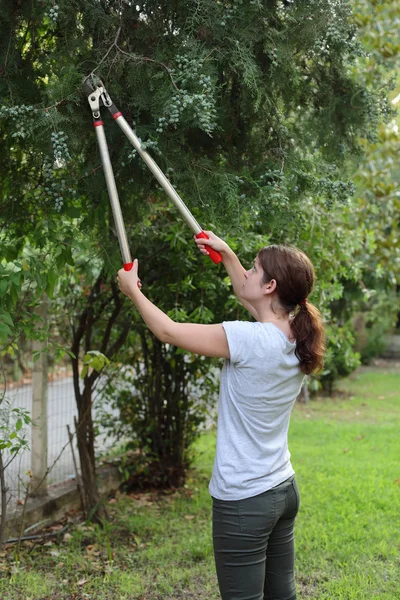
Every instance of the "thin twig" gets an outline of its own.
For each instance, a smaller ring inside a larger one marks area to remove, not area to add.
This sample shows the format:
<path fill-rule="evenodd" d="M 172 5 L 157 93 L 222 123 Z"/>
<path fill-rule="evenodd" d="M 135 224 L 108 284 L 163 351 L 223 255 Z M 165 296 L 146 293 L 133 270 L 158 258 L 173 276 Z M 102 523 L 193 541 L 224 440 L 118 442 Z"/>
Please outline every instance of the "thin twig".
<path fill-rule="evenodd" d="M 7 83 L 9 91 L 12 104 L 14 103 L 12 89 L 11 85 L 10 87 L 9 79 L 7 71 L 7 66 L 10 49 L 12 37 L 10 34 L 9 41 L 4 67 L 4 70 L 5 76 L 7 80 Z"/>
<path fill-rule="evenodd" d="M 114 41 L 107 51 L 106 53 L 98 65 L 85 79 L 85 80 L 92 76 L 92 74 L 94 74 L 96 70 L 98 70 L 101 65 L 106 59 L 108 55 L 111 51 L 114 46 L 116 46 L 121 30 L 121 26 L 120 26 L 117 31 Z M 68 99 L 68 97 L 62 99 L 53 105 L 44 108 L 45 111 L 49 114 L 50 114 L 49 110 L 56 108 Z"/>
<path fill-rule="evenodd" d="M 22 515 L 21 517 L 20 528 L 18 536 L 18 540 L 16 553 L 19 558 L 20 545 L 21 543 L 21 538 L 23 534 L 23 530 L 25 518 L 26 510 L 26 506 L 29 495 L 29 493 L 30 481 L 29 481 L 26 488 L 26 493 L 24 502 Z"/>
<path fill-rule="evenodd" d="M 82 510 L 85 517 L 87 513 L 84 501 L 83 493 L 81 488 L 80 481 L 81 478 L 79 473 L 78 472 L 77 463 L 76 461 L 75 454 L 73 446 L 73 441 L 74 435 L 71 431 L 69 426 L 67 423 L 67 428 L 71 449 L 74 466 L 75 470 L 77 487 L 81 501 Z"/>
<path fill-rule="evenodd" d="M 2 357 L 0 357 L 0 366 L 3 379 L 4 383 L 3 391 L 1 392 L 0 399 L 0 405 L 1 405 L 6 395 L 7 389 L 7 385 L 6 374 L 4 364 Z"/>
<path fill-rule="evenodd" d="M 161 62 L 151 58 L 142 56 L 137 56 L 129 53 L 123 50 L 117 45 L 116 46 L 116 47 L 120 53 L 124 54 L 125 55 L 134 60 L 140 61 L 151 62 L 152 62 L 163 67 L 167 72 L 175 89 L 180 93 L 182 93 L 181 91 L 176 84 L 171 74 L 171 72 L 168 66 Z"/>
<path fill-rule="evenodd" d="M 43 477 L 40 481 L 35 487 L 31 489 L 31 494 L 32 494 L 37 490 L 38 490 L 46 478 L 52 470 L 53 469 L 55 465 L 61 457 L 64 451 L 69 444 L 69 440 L 63 447 L 59 454 L 56 458 L 53 463 L 50 467 L 47 467 L 46 471 Z M 30 483 L 29 482 L 28 486 L 32 484 Z M 21 481 L 23 484 L 22 480 Z"/>
<path fill-rule="evenodd" d="M 207 56 L 202 60 L 206 61 L 216 50 L 217 52 L 218 48 L 213 48 L 213 50 L 211 50 Z"/>
<path fill-rule="evenodd" d="M 6 470 L 13 461 L 15 459 L 19 456 L 17 455 L 19 454 L 16 453 L 12 454 L 10 459 L 8 461 L 4 466 L 4 470 Z"/>
<path fill-rule="evenodd" d="M 12 37 L 10 34 L 9 41 L 7 51 L 7 52 L 4 65 L 4 70 L 6 73 L 8 60 L 10 49 L 12 39 Z"/>
<path fill-rule="evenodd" d="M 42 479 L 35 488 L 31 488 L 31 478 L 26 486 L 25 491 L 25 497 L 23 506 L 23 510 L 21 518 L 19 535 L 18 536 L 18 540 L 17 553 L 19 552 L 20 542 L 22 536 L 26 510 L 26 506 L 28 498 L 40 487 L 47 476 L 51 471 L 63 453 L 66 447 L 71 443 L 71 447 L 72 445 L 71 438 L 64 446 L 58 456 L 50 467 L 48 467 Z M 19 479 L 24 487 L 24 483 L 19 476 Z M 74 437 L 74 434 L 71 434 L 72 438 Z"/>
<path fill-rule="evenodd" d="M 103 57 L 100 62 L 94 70 L 88 75 L 86 79 L 87 79 L 93 75 L 100 67 L 106 59 L 110 52 L 111 52 L 112 48 L 117 47 L 118 49 L 117 42 L 122 29 L 120 25 L 117 31 L 114 41 L 107 51 L 105 55 Z"/>
<path fill-rule="evenodd" d="M 61 104 L 65 102 L 69 97 L 68 95 L 66 98 L 64 98 L 57 102 L 55 104 L 48 107 L 46 107 L 42 110 L 45 110 L 48 114 L 51 109 L 55 109 L 57 107 Z M 72 98 L 72 95 L 71 96 Z"/>

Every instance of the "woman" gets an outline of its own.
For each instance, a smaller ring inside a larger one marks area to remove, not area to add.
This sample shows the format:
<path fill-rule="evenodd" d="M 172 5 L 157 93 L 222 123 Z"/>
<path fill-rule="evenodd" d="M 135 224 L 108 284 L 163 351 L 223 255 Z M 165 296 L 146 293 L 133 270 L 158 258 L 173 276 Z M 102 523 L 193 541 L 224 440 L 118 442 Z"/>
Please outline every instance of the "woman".
<path fill-rule="evenodd" d="M 254 318 L 255 322 L 225 322 L 221 324 L 207 325 L 174 322 L 141 293 L 137 260 L 131 272 L 119 271 L 118 280 L 121 291 L 131 298 L 150 330 L 162 341 L 205 356 L 226 358 L 221 375 L 216 456 L 209 488 L 213 501 L 213 544 L 219 586 L 222 600 L 296 600 L 294 576 L 294 521 L 299 508 L 299 494 L 288 450 L 287 435 L 291 410 L 300 391 L 304 376 L 323 367 L 324 333 L 320 312 L 307 300 L 314 286 L 315 273 L 311 262 L 303 252 L 290 246 L 274 245 L 260 249 L 251 269 L 246 271 L 235 254 L 224 241 L 207 230 L 209 239 L 195 240 L 201 252 L 206 255 L 208 246 L 220 252 L 237 297 Z"/>

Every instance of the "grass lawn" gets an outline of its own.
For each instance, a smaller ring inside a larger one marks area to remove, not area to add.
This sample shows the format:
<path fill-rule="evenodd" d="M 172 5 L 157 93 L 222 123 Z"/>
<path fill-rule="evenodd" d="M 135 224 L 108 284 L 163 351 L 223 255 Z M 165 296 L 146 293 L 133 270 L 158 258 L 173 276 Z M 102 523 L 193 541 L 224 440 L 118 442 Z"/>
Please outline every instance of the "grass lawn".
<path fill-rule="evenodd" d="M 400 374 L 397 370 L 369 368 L 361 370 L 340 385 L 342 392 L 333 399 L 312 400 L 308 406 L 297 405 L 292 417 L 289 442 L 301 494 L 301 506 L 296 528 L 297 579 L 299 599 L 338 600 L 400 600 Z M 51 599 L 142 600 L 215 599 L 219 597 L 213 561 L 210 517 L 211 503 L 207 490 L 214 452 L 215 432 L 202 435 L 197 445 L 197 461 L 185 488 L 167 495 L 152 493 L 120 495 L 108 504 L 112 519 L 104 530 L 81 523 L 59 540 L 43 544 L 23 543 L 18 554 L 11 544 L 0 553 L 0 597 L 5 600 Z"/>

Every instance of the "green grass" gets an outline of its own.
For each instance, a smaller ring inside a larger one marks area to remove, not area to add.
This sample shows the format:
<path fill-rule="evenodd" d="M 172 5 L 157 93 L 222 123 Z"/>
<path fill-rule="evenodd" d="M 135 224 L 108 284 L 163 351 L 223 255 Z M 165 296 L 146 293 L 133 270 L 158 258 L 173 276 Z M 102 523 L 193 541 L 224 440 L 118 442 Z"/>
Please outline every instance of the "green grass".
<path fill-rule="evenodd" d="M 338 396 L 334 401 L 326 399 L 310 403 L 308 407 L 298 406 L 292 421 L 290 441 L 293 462 L 302 496 L 302 503 L 297 526 L 297 568 L 299 588 L 304 590 L 304 598 L 360 600 L 375 598 L 382 600 L 394 600 L 400 598 L 400 438 L 399 434 L 400 416 L 400 376 L 394 372 L 375 372 L 370 370 L 354 377 L 341 386 L 347 395 Z"/>
<path fill-rule="evenodd" d="M 297 405 L 293 414 L 289 439 L 293 462 L 301 493 L 301 506 L 296 527 L 296 562 L 299 599 L 338 600 L 398 600 L 400 596 L 400 376 L 394 371 L 364 369 L 341 384 L 342 391 L 333 399 L 312 400 L 308 406 Z M 207 489 L 215 445 L 215 433 L 203 435 L 197 445 L 197 462 L 185 488 L 168 495 L 146 494 L 121 495 L 108 505 L 113 519 L 104 530 L 84 524 L 77 525 L 67 538 L 48 545 L 23 544 L 18 557 L 12 545 L 0 554 L 0 597 L 6 600 L 51 599 L 142 600 L 215 599 L 219 597 L 213 561 L 210 516 L 211 504 Z"/>

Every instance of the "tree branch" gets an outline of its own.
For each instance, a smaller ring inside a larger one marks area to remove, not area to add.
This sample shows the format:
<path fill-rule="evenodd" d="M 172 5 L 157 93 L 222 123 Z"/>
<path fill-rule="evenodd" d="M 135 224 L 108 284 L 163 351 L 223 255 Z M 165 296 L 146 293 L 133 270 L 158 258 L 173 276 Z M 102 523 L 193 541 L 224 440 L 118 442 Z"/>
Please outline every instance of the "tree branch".
<path fill-rule="evenodd" d="M 110 337 L 112 328 L 118 316 L 121 311 L 122 305 L 115 281 L 113 279 L 111 282 L 111 288 L 113 293 L 113 297 L 115 305 L 115 307 L 109 319 L 108 320 L 100 350 L 105 355 L 107 347 Z"/>
<path fill-rule="evenodd" d="M 116 46 L 116 47 L 120 53 L 125 55 L 134 60 L 148 62 L 152 62 L 163 67 L 167 72 L 175 89 L 180 93 L 182 93 L 181 91 L 176 84 L 171 74 L 169 67 L 163 63 L 154 59 L 148 58 L 150 57 L 139 56 L 131 54 L 123 50 L 117 45 Z"/>
<path fill-rule="evenodd" d="M 95 73 L 100 67 L 104 62 L 113 48 L 116 47 L 118 48 L 117 43 L 122 27 L 120 26 L 117 31 L 114 41 L 109 48 L 106 53 L 103 57 L 98 65 L 85 79 L 85 81 Z"/>

